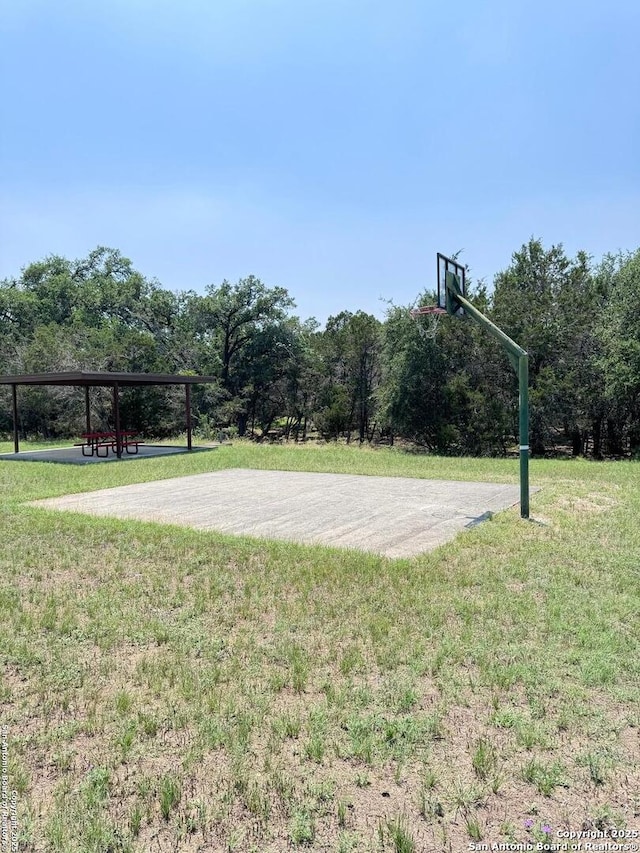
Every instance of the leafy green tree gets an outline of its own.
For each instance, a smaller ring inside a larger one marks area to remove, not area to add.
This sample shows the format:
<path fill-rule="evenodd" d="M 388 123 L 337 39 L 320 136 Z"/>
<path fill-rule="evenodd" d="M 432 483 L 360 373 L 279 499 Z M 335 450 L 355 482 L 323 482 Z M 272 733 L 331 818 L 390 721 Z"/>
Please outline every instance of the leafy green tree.
<path fill-rule="evenodd" d="M 163 290 L 157 282 L 148 282 L 117 250 L 99 247 L 85 258 L 73 261 L 54 255 L 26 267 L 19 278 L 0 282 L 0 351 L 6 372 L 33 373 L 82 369 L 145 372 L 174 372 L 181 359 L 176 348 L 183 298 Z M 22 417 L 24 430 L 51 435 L 77 431 L 85 404 L 74 389 L 34 389 L 23 391 Z M 122 416 L 135 426 L 141 424 L 159 434 L 168 429 L 167 414 L 172 408 L 162 396 L 172 396 L 158 389 L 145 388 L 123 396 Z M 103 405 L 103 393 L 94 389 L 92 401 L 94 423 L 105 426 L 111 407 Z"/>
<path fill-rule="evenodd" d="M 322 384 L 322 362 L 319 347 L 320 338 L 319 325 L 315 318 L 311 318 L 302 323 L 296 318 L 291 318 L 290 322 L 294 328 L 294 345 L 289 352 L 290 356 L 286 378 L 286 409 L 285 436 L 288 440 L 292 434 L 295 440 L 306 440 L 308 427 L 317 404 L 319 390 Z"/>
<path fill-rule="evenodd" d="M 214 336 L 219 346 L 220 352 L 222 385 L 229 391 L 236 391 L 233 373 L 233 364 L 243 349 L 249 344 L 256 333 L 268 326 L 285 320 L 288 309 L 295 305 L 286 290 L 280 287 L 268 288 L 255 276 L 249 276 L 233 285 L 225 280 L 218 288 L 212 285 L 207 288 L 207 296 L 200 305 L 202 331 L 204 335 Z"/>
<path fill-rule="evenodd" d="M 557 336 L 557 351 L 555 360 L 549 368 L 545 396 L 554 412 L 556 429 L 561 430 L 566 442 L 570 443 L 573 455 L 582 455 L 591 440 L 594 456 L 600 456 L 600 438 L 605 410 L 600 372 L 595 368 L 601 353 L 601 344 L 595 332 L 603 304 L 601 289 L 594 279 L 590 258 L 580 251 L 570 265 L 555 296 L 555 324 Z M 542 388 L 544 377 L 540 375 L 539 383 Z"/>
<path fill-rule="evenodd" d="M 281 350 L 276 350 L 276 344 L 283 344 L 288 338 L 285 328 L 289 309 L 295 304 L 283 287 L 269 288 L 254 276 L 249 276 L 232 285 L 226 280 L 218 287 L 211 285 L 206 289 L 206 295 L 194 305 L 193 319 L 201 351 L 209 353 L 209 364 L 215 360 L 220 377 L 219 415 L 221 420 L 236 423 L 240 435 L 244 435 L 251 416 L 255 418 L 257 389 L 268 387 L 265 383 L 265 377 L 269 372 L 266 366 L 271 357 L 275 367 L 280 361 Z"/>
<path fill-rule="evenodd" d="M 428 332 L 432 320 L 410 319 L 408 308 L 392 307 L 385 324 L 384 377 L 380 394 L 381 409 L 387 433 L 391 436 L 399 435 L 440 453 L 481 454 L 506 452 L 513 399 L 506 404 L 498 390 L 504 357 L 489 336 L 468 318 L 441 318 L 436 327 Z M 481 285 L 474 292 L 469 281 L 468 297 L 484 313 L 488 311 L 486 289 Z M 418 300 L 420 304 L 435 304 L 435 293 L 426 293 Z"/>
<path fill-rule="evenodd" d="M 575 455 L 583 452 L 590 432 L 597 438 L 603 416 L 601 390 L 594 378 L 594 366 L 599 354 L 594 320 L 601 300 L 599 289 L 594 281 L 588 256 L 580 251 L 573 261 L 567 257 L 561 244 L 546 250 L 540 241 L 533 238 L 514 253 L 510 267 L 495 277 L 492 320 L 529 352 L 530 380 L 530 441 L 533 454 L 540 455 L 559 441 L 570 444 Z M 515 381 L 513 377 L 508 381 L 511 387 Z"/>
<path fill-rule="evenodd" d="M 384 330 L 383 355 L 383 377 L 378 393 L 381 422 L 392 443 L 397 435 L 423 445 L 433 451 L 446 449 L 453 438 L 443 380 L 446 369 L 447 361 L 444 351 L 435 339 L 420 334 L 420 325 L 412 320 L 406 307 L 393 306 L 388 309 Z"/>
<path fill-rule="evenodd" d="M 277 427 L 287 437 L 305 437 L 311 421 L 325 437 L 356 436 L 362 442 L 378 434 L 407 439 L 439 452 L 472 454 L 505 453 L 517 439 L 517 379 L 502 348 L 470 319 L 442 319 L 434 338 L 425 338 L 405 308 L 391 307 L 384 324 L 364 312 L 343 312 L 329 319 L 322 333 L 314 321 L 303 322 L 288 313 L 293 303 L 284 288 L 267 288 L 256 276 L 207 288 L 205 295 L 169 292 L 137 271 L 117 250 L 100 246 L 83 259 L 72 261 L 53 255 L 26 267 L 18 277 L 0 282 L 0 357 L 5 373 L 84 369 L 144 372 L 193 372 L 219 376 L 219 384 L 193 389 L 194 403 L 201 413 L 203 428 L 234 421 L 243 434 L 249 424 L 261 437 Z M 510 266 L 496 276 L 493 296 L 481 285 L 471 290 L 469 298 L 530 353 L 531 445 L 536 454 L 567 444 L 576 455 L 591 449 L 594 455 L 640 453 L 640 252 L 606 256 L 596 268 L 584 252 L 568 259 L 561 245 L 546 248 L 533 238 L 514 253 Z M 22 432 L 55 435 L 75 432 L 83 419 L 83 398 L 73 389 L 22 389 Z M 122 394 L 123 419 L 130 425 L 160 436 L 183 428 L 183 400 L 179 390 L 139 389 Z M 94 424 L 108 426 L 111 415 L 110 399 L 96 388 L 91 401 Z M 10 419 L 2 409 L 0 429 L 8 429 Z"/>
<path fill-rule="evenodd" d="M 602 348 L 596 363 L 597 374 L 600 379 L 602 395 L 607 407 L 606 436 L 608 452 L 616 455 L 623 454 L 627 439 L 633 455 L 640 453 L 640 249 L 633 253 L 623 253 L 605 256 L 595 273 L 596 283 L 604 302 L 604 310 L 599 311 L 597 317 L 597 336 Z"/>
<path fill-rule="evenodd" d="M 320 430 L 328 436 L 335 437 L 344 433 L 350 441 L 351 432 L 355 430 L 361 443 L 372 438 L 375 431 L 376 392 L 380 381 L 381 370 L 382 324 L 376 318 L 361 311 L 354 313 L 346 311 L 329 318 L 321 338 L 320 350 L 323 361 L 324 382 L 314 419 Z"/>
<path fill-rule="evenodd" d="M 285 321 L 269 324 L 257 329 L 238 359 L 235 369 L 236 380 L 241 384 L 246 404 L 242 417 L 246 416 L 253 434 L 257 426 L 264 437 L 270 432 L 275 423 L 285 419 L 290 407 L 290 394 L 292 378 L 296 371 L 301 350 L 300 325 L 297 318 L 290 318 Z"/>

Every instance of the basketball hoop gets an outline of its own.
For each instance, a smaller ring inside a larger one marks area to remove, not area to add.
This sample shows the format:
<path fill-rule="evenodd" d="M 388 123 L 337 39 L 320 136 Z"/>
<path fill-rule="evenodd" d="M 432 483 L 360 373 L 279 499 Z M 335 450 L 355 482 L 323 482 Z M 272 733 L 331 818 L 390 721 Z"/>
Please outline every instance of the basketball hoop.
<path fill-rule="evenodd" d="M 417 323 L 419 334 L 426 339 L 432 340 L 436 338 L 440 317 L 448 312 L 442 307 L 437 306 L 420 306 L 411 310 L 410 315 Z M 418 318 L 425 318 L 421 323 Z"/>

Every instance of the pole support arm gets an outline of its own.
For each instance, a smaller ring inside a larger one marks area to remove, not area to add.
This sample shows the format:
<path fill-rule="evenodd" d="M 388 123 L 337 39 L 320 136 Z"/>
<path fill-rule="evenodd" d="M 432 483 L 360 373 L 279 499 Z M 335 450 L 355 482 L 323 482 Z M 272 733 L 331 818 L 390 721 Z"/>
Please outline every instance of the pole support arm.
<path fill-rule="evenodd" d="M 467 314 L 484 328 L 490 334 L 500 342 L 501 342 L 507 351 L 517 360 L 524 356 L 528 356 L 527 352 L 517 344 L 507 335 L 464 297 L 461 295 L 456 295 L 456 299 L 464 309 Z"/>
<path fill-rule="evenodd" d="M 447 275 L 447 287 L 450 291 L 456 305 L 463 307 L 466 313 L 492 336 L 500 342 L 506 350 L 512 365 L 518 374 L 519 388 L 519 450 L 520 472 L 520 514 L 522 518 L 529 519 L 529 436 L 528 371 L 528 353 L 476 308 L 460 293 L 449 287 Z"/>

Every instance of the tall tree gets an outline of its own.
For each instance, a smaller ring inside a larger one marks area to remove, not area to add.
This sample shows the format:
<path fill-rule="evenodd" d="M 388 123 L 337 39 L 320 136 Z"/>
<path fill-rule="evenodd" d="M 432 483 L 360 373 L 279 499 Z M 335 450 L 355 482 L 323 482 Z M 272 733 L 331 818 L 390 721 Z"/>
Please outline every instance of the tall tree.
<path fill-rule="evenodd" d="M 495 276 L 492 319 L 508 334 L 529 352 L 531 417 L 530 421 L 532 454 L 541 455 L 561 437 L 572 444 L 575 453 L 583 449 L 587 427 L 598 419 L 596 390 L 588 381 L 590 366 L 597 355 L 592 333 L 594 308 L 597 303 L 597 290 L 593 285 L 587 256 L 580 252 L 574 261 L 567 257 L 561 244 L 545 249 L 540 241 L 533 238 L 513 255 L 511 266 Z"/>
<path fill-rule="evenodd" d="M 345 432 L 349 441 L 352 429 L 356 431 L 360 442 L 372 437 L 376 402 L 376 393 L 380 378 L 381 334 L 382 324 L 373 316 L 361 311 L 354 313 L 346 311 L 328 319 L 321 341 L 325 379 L 323 393 L 315 416 L 320 429 L 333 437 Z"/>
<path fill-rule="evenodd" d="M 424 445 L 430 450 L 443 450 L 450 444 L 448 402 L 444 390 L 444 381 L 447 361 L 444 351 L 434 338 L 422 336 L 420 325 L 412 320 L 406 307 L 393 306 L 388 309 L 384 330 L 382 383 L 378 392 L 382 425 L 392 442 L 397 435 Z"/>
<path fill-rule="evenodd" d="M 607 451 L 617 455 L 624 451 L 626 438 L 633 454 L 637 456 L 640 452 L 640 249 L 633 253 L 624 253 L 606 256 L 596 270 L 595 279 L 604 302 L 604 310 L 599 311 L 597 317 L 597 336 L 602 348 L 597 363 L 598 374 L 601 378 L 602 395 L 608 407 L 606 429 Z"/>
<path fill-rule="evenodd" d="M 253 349 L 250 360 L 257 358 L 257 350 L 271 340 L 275 343 L 278 337 L 277 329 L 285 323 L 288 310 L 295 304 L 285 289 L 280 287 L 268 288 L 256 276 L 249 276 L 233 285 L 225 280 L 219 287 L 209 286 L 199 306 L 199 332 L 202 340 L 215 347 L 219 355 L 221 383 L 227 398 L 227 416 L 235 418 L 241 436 L 246 431 L 252 391 L 246 363 L 241 366 L 242 358 Z M 258 341 L 259 336 L 262 340 L 262 345 Z"/>

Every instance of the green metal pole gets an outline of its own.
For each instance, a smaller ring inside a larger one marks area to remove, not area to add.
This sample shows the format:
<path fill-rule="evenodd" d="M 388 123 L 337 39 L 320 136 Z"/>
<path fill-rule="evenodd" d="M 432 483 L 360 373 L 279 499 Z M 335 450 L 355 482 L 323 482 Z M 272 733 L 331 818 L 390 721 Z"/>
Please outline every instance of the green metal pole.
<path fill-rule="evenodd" d="M 521 518 L 529 519 L 529 421 L 528 398 L 528 355 L 522 355 L 518 360 L 519 392 L 519 436 L 520 446 L 519 450 L 520 456 L 520 510 Z"/>

